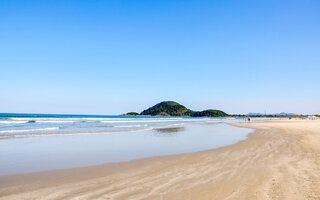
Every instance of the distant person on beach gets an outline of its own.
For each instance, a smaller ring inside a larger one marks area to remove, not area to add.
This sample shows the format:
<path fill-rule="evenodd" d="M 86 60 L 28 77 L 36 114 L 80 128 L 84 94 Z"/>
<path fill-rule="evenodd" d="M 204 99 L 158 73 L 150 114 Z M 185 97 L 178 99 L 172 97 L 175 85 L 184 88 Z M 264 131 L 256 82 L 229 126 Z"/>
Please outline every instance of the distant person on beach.
<path fill-rule="evenodd" d="M 250 122 L 250 116 L 248 119 L 248 122 Z"/>

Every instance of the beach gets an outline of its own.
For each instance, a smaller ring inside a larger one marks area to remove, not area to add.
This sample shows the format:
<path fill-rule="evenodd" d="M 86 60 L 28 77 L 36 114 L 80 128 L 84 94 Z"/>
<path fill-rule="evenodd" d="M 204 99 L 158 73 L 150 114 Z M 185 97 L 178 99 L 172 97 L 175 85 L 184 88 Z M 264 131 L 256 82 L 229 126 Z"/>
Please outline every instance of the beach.
<path fill-rule="evenodd" d="M 20 117 L 0 118 L 0 176 L 22 174 L 53 170 L 94 166 L 109 163 L 117 163 L 153 157 L 183 154 L 204 151 L 230 145 L 246 139 L 248 135 L 254 131 L 253 129 L 236 127 L 227 124 L 234 123 L 244 122 L 244 118 L 240 118 L 176 117 L 149 117 L 141 116 L 137 117 L 119 116 L 105 116 L 98 118 L 92 116 L 80 117 L 60 115 L 55 117 L 31 117 L 30 115 L 27 117 Z M 51 131 L 52 126 L 57 128 Z"/>
<path fill-rule="evenodd" d="M 320 120 L 276 120 L 264 122 L 235 124 L 237 126 L 256 129 L 247 139 L 236 144 L 211 150 L 180 155 L 166 156 L 149 158 L 115 164 L 108 164 L 90 167 L 48 171 L 22 175 L 0 176 L 0 199 L 113 199 L 117 200 L 124 199 L 146 199 L 151 200 L 156 199 L 173 200 L 182 199 L 186 200 L 227 199 L 288 199 L 292 200 L 299 199 L 320 199 Z"/>

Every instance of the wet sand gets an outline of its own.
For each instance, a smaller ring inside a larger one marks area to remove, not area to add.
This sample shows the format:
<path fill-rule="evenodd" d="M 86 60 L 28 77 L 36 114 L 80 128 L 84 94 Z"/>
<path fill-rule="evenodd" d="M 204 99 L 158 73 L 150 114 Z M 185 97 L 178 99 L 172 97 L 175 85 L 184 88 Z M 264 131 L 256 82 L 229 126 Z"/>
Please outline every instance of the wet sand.
<path fill-rule="evenodd" d="M 140 199 L 189 200 L 220 199 L 286 199 L 290 200 L 301 199 L 320 199 L 320 120 L 309 121 L 305 120 L 280 120 L 274 121 L 255 123 L 239 124 L 238 126 L 253 128 L 257 131 L 250 135 L 248 139 L 233 145 L 213 150 L 183 155 L 158 157 L 117 164 L 109 164 L 92 167 L 52 171 L 24 175 L 4 176 L 0 177 L 0 199 Z"/>

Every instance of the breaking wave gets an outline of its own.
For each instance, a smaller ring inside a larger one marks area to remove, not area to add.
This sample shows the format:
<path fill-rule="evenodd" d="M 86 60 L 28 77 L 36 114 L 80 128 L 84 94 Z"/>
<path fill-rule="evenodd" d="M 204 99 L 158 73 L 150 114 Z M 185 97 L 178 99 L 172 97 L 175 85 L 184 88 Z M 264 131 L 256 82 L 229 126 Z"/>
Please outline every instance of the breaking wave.
<path fill-rule="evenodd" d="M 4 130 L 0 131 L 0 133 L 14 133 L 27 132 L 42 131 L 58 130 L 60 128 L 58 127 L 48 127 L 50 128 L 46 128 L 32 129 L 16 130 Z"/>

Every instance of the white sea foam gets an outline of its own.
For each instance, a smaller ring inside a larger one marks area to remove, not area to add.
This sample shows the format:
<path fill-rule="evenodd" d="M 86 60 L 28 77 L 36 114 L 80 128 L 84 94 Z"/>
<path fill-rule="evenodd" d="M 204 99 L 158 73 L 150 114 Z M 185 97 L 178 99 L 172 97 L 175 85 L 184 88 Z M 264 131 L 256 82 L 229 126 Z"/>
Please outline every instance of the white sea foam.
<path fill-rule="evenodd" d="M 34 133 L 30 134 L 24 134 L 6 135 L 0 135 L 0 139 L 16 138 L 27 137 L 38 137 L 57 136 L 61 136 L 80 135 L 99 135 L 103 134 L 105 135 L 114 134 L 118 134 L 131 132 L 144 131 L 152 130 L 158 127 L 147 127 L 142 129 L 137 130 L 131 129 L 133 130 L 123 131 L 110 131 L 92 132 L 83 132 L 65 133 L 48 133 L 38 134 Z"/>
<path fill-rule="evenodd" d="M 0 123 L 6 124 L 25 123 L 32 121 L 32 122 L 37 123 L 72 123 L 91 122 L 112 123 L 134 123 L 145 122 L 149 123 L 154 122 L 166 122 L 187 121 L 202 121 L 209 120 L 206 118 L 197 119 L 183 118 L 136 118 L 138 119 L 132 118 L 22 118 L 12 117 L 14 118 L 9 118 L 9 120 L 4 121 L 0 121 Z"/>
<path fill-rule="evenodd" d="M 46 118 L 34 117 L 29 118 L 21 117 L 12 117 L 7 119 L 12 120 L 58 120 L 56 121 L 63 120 L 74 120 L 79 121 L 88 120 L 92 121 L 91 120 L 95 121 L 100 120 L 123 120 L 123 121 L 135 119 L 136 120 L 141 120 L 139 119 L 145 120 L 149 120 L 147 119 L 154 120 L 169 120 L 167 119 L 176 120 L 181 120 L 184 118 L 162 118 L 158 117 L 146 118 L 114 118 L 110 117 L 92 118 L 80 118 L 82 117 L 76 118 L 62 118 L 44 117 Z"/>
<path fill-rule="evenodd" d="M 62 120 L 60 121 L 56 120 L 50 121 L 52 120 L 37 120 L 34 122 L 39 123 L 69 123 L 82 122 L 80 121 L 76 121 Z"/>
<path fill-rule="evenodd" d="M 16 130 L 6 130 L 0 131 L 0 133 L 12 133 L 27 132 L 42 131 L 58 130 L 60 128 L 58 127 L 48 127 L 50 128 L 46 128 L 32 129 Z"/>
<path fill-rule="evenodd" d="M 0 121 L 0 124 L 17 124 L 26 123 L 29 121 Z"/>
<path fill-rule="evenodd" d="M 137 127 L 145 127 L 149 125 L 144 124 L 146 125 L 135 125 L 121 126 L 112 126 L 115 127 L 120 128 L 124 128 Z"/>
<path fill-rule="evenodd" d="M 107 121 L 103 120 L 103 121 L 100 122 L 103 123 L 137 123 L 142 122 L 146 123 L 151 122 L 169 122 L 182 121 L 180 120 L 130 120 L 132 121 L 126 120 L 121 120 Z"/>

